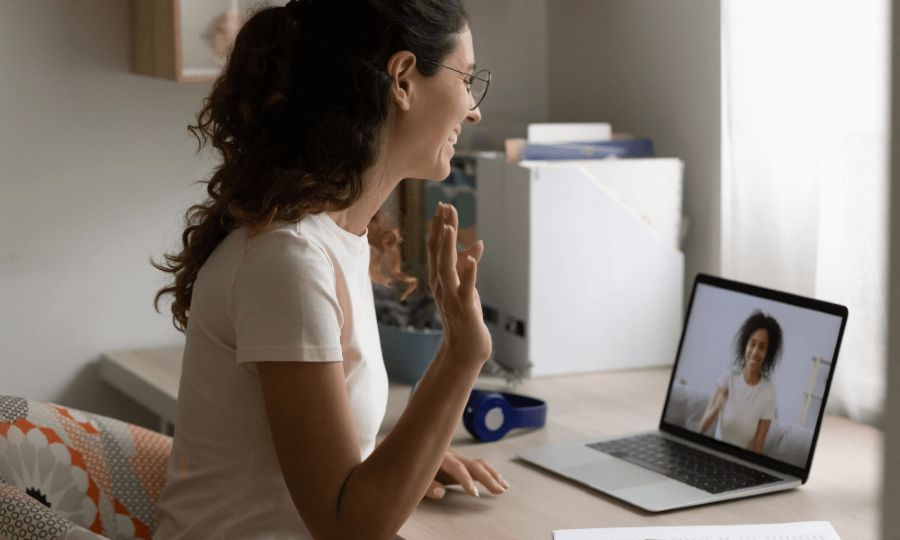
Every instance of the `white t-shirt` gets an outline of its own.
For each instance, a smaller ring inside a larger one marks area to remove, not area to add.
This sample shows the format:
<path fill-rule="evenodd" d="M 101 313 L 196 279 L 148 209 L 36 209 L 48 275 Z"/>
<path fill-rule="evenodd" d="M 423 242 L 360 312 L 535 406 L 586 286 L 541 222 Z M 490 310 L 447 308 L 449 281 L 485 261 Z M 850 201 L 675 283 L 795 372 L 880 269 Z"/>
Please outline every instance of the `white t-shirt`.
<path fill-rule="evenodd" d="M 757 431 L 760 420 L 770 420 L 774 418 L 776 407 L 776 390 L 774 384 L 768 379 L 764 377 L 756 384 L 751 386 L 747 384 L 741 372 L 736 373 L 729 371 L 721 377 L 717 383 L 718 388 L 728 388 L 728 398 L 720 414 L 716 432 L 716 438 L 743 448 L 749 448 Z"/>
<path fill-rule="evenodd" d="M 160 499 L 156 537 L 161 539 L 202 538 L 268 539 L 311 538 L 286 488 L 273 445 L 255 362 L 343 361 L 345 379 L 363 460 L 371 453 L 386 409 L 388 382 L 381 354 L 369 270 L 370 251 L 366 235 L 360 237 L 340 228 L 326 213 L 306 217 L 298 223 L 276 223 L 265 232 L 250 238 L 245 227 L 234 231 L 225 238 L 202 267 L 194 284 L 179 392 L 175 439 L 167 473 L 167 483 Z"/>

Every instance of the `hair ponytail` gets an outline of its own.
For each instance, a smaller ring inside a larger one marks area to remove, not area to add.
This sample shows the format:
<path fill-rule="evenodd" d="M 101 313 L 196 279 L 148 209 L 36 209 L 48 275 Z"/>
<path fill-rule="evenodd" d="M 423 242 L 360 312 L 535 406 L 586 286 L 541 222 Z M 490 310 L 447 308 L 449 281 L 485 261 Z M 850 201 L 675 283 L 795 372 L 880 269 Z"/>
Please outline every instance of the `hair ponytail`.
<path fill-rule="evenodd" d="M 219 244 L 234 228 L 234 220 L 227 216 L 222 207 L 213 197 L 205 203 L 191 206 L 186 213 L 185 218 L 186 226 L 181 236 L 182 251 L 163 255 L 166 262 L 159 264 L 151 259 L 151 264 L 159 270 L 173 274 L 174 278 L 172 283 L 158 291 L 154 299 L 154 306 L 159 312 L 159 302 L 164 295 L 172 294 L 174 298 L 171 308 L 174 327 L 182 332 L 186 330 L 192 295 L 192 288 L 201 267 Z"/>

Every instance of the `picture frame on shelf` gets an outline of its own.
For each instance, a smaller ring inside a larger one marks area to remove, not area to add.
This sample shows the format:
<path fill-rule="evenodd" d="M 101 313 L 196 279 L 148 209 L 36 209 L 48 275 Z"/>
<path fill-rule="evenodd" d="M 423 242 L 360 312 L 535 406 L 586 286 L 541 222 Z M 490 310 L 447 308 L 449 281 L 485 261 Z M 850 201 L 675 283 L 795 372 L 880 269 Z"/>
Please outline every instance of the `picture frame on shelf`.
<path fill-rule="evenodd" d="M 243 23 L 256 11 L 267 6 L 285 5 L 283 0 L 132 0 L 130 8 L 131 30 L 131 69 L 133 73 L 183 82 L 198 82 L 215 80 L 221 72 L 235 38 Z"/>

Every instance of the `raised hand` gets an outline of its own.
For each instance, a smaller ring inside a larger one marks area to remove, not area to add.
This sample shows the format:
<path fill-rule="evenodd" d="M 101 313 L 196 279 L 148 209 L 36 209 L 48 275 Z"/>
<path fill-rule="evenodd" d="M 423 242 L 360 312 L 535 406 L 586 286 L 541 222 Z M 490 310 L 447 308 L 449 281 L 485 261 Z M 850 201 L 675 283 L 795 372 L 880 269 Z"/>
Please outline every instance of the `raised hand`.
<path fill-rule="evenodd" d="M 428 246 L 429 280 L 442 320 L 444 336 L 444 348 L 456 359 L 481 365 L 488 359 L 491 351 L 491 338 L 483 319 L 481 303 L 476 287 L 477 266 L 484 249 L 483 242 L 479 241 L 457 254 L 458 215 L 454 206 L 439 203 L 430 226 Z"/>
<path fill-rule="evenodd" d="M 726 403 L 729 395 L 728 387 L 717 387 L 713 396 L 709 401 L 706 409 L 699 425 L 699 429 L 701 433 L 705 433 L 714 425 Z"/>

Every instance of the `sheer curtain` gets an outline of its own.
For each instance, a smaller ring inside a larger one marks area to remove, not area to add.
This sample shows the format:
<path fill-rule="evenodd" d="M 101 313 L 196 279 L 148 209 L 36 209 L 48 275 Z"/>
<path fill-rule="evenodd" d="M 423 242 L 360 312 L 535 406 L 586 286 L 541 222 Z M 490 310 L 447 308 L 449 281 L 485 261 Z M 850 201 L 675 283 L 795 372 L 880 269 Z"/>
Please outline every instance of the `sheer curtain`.
<path fill-rule="evenodd" d="M 883 377 L 886 353 L 887 251 L 890 7 L 889 0 L 722 0 L 723 141 L 722 268 L 726 276 L 845 304 L 850 312 L 828 409 L 863 421 L 878 422 L 883 408 L 885 388 Z"/>

